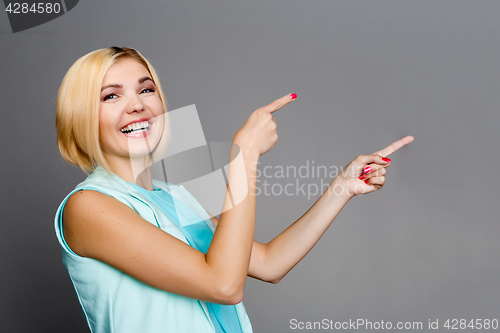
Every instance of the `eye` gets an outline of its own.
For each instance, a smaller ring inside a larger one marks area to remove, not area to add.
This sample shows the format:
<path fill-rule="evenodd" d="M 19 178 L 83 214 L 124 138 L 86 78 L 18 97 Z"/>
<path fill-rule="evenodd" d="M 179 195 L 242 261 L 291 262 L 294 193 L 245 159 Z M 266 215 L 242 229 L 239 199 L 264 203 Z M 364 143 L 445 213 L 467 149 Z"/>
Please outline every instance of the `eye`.
<path fill-rule="evenodd" d="M 154 92 L 156 91 L 152 88 L 145 88 L 141 90 L 141 93 L 149 93 Z"/>
<path fill-rule="evenodd" d="M 103 101 L 105 101 L 109 99 L 113 99 L 117 97 L 117 95 L 113 93 L 106 95 L 103 99 Z"/>

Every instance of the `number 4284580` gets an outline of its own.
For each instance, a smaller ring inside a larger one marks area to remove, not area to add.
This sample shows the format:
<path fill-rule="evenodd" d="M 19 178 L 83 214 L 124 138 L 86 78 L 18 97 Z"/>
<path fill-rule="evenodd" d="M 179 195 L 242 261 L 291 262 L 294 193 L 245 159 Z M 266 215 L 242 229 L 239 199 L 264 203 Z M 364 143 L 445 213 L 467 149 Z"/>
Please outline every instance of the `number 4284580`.
<path fill-rule="evenodd" d="M 10 14 L 28 14 L 26 13 L 40 14 L 47 13 L 45 14 L 59 13 L 61 10 L 61 4 L 57 2 L 55 3 L 35 3 L 31 4 L 25 3 L 9 3 L 6 8 L 6 12 Z"/>

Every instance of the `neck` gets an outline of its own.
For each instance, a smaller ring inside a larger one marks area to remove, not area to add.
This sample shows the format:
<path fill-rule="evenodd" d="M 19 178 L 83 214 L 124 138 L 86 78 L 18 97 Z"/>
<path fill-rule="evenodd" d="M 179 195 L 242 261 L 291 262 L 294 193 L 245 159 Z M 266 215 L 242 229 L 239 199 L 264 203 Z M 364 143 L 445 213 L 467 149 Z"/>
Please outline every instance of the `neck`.
<path fill-rule="evenodd" d="M 140 157 L 136 158 L 126 157 L 107 157 L 107 160 L 111 168 L 115 174 L 127 182 L 133 183 L 144 188 L 153 191 L 151 168 L 150 169 L 149 157 Z"/>

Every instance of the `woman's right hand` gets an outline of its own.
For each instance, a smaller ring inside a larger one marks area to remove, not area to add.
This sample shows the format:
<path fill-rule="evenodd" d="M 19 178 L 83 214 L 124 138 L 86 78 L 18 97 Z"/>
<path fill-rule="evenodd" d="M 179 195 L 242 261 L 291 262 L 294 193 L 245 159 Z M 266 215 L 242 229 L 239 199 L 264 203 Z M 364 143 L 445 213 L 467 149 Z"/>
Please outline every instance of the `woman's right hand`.
<path fill-rule="evenodd" d="M 264 154 L 274 147 L 278 139 L 276 119 L 271 114 L 296 99 L 297 95 L 295 94 L 290 94 L 276 100 L 268 105 L 260 108 L 254 111 L 242 127 L 234 135 L 233 141 L 240 149 L 256 156 L 257 157 Z"/>

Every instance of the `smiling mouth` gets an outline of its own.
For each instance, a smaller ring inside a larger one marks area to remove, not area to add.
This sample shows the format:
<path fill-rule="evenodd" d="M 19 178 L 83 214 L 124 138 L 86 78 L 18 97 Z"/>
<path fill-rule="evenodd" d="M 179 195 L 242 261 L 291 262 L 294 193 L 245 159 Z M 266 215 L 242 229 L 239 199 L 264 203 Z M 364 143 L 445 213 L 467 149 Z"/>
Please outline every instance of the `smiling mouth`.
<path fill-rule="evenodd" d="M 119 130 L 123 133 L 130 135 L 143 133 L 149 131 L 151 125 L 149 121 L 144 121 L 140 122 L 137 122 L 130 124 L 126 126 Z"/>

